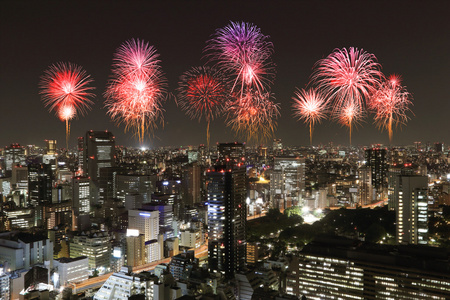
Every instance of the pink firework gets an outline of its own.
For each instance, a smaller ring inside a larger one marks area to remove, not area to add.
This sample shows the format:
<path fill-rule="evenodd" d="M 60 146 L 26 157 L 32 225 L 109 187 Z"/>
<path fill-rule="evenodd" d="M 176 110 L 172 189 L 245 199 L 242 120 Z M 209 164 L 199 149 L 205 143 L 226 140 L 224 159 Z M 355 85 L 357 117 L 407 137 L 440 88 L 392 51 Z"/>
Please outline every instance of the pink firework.
<path fill-rule="evenodd" d="M 302 89 L 295 92 L 295 97 L 293 97 L 294 102 L 293 105 L 294 115 L 305 122 L 305 123 L 309 123 L 310 137 L 310 142 L 312 145 L 312 137 L 315 123 L 319 123 L 325 118 L 327 110 L 327 101 L 320 92 L 313 89 L 306 90 Z"/>
<path fill-rule="evenodd" d="M 362 109 L 357 103 L 347 102 L 345 105 L 340 108 L 340 110 L 336 113 L 335 117 L 340 124 L 349 128 L 349 136 L 350 146 L 352 142 L 352 126 L 358 123 L 361 119 L 363 115 L 363 113 Z"/>
<path fill-rule="evenodd" d="M 233 83 L 232 92 L 239 85 L 241 98 L 247 88 L 256 89 L 262 94 L 272 81 L 274 74 L 274 66 L 271 60 L 271 56 L 273 52 L 273 44 L 268 41 L 268 36 L 263 35 L 258 27 L 252 24 L 243 22 L 232 22 L 223 28 L 217 30 L 213 38 L 208 43 L 205 49 L 211 61 L 216 63 L 219 68 L 233 77 Z"/>
<path fill-rule="evenodd" d="M 83 114 L 89 109 L 94 102 L 89 99 L 95 95 L 91 91 L 95 88 L 88 85 L 93 81 L 80 66 L 69 63 L 58 63 L 49 67 L 41 78 L 40 84 L 42 99 L 45 105 L 50 111 L 54 111 L 60 119 L 66 123 L 66 147 L 68 147 L 68 141 L 70 134 L 70 128 L 69 121 L 77 116 L 77 114 Z"/>
<path fill-rule="evenodd" d="M 411 94 L 407 91 L 405 87 L 401 85 L 401 77 L 396 75 L 391 75 L 380 87 L 374 95 L 369 105 L 371 110 L 375 112 L 375 122 L 380 129 L 385 129 L 388 131 L 390 143 L 392 142 L 393 132 L 393 126 L 401 125 L 406 123 L 408 119 L 406 113 L 410 110 L 409 107 L 412 104 L 411 99 L 412 99 Z"/>
<path fill-rule="evenodd" d="M 340 111 L 342 107 L 359 106 L 357 107 L 364 108 L 366 102 L 378 87 L 383 77 L 380 66 L 375 56 L 361 49 L 350 47 L 348 51 L 346 48 L 340 49 L 336 49 L 324 59 L 318 61 L 313 72 L 312 80 L 327 96 L 333 103 L 333 112 Z"/>
<path fill-rule="evenodd" d="M 248 91 L 245 95 L 229 102 L 226 108 L 228 124 L 227 125 L 232 127 L 233 130 L 238 134 L 245 136 L 249 141 L 253 140 L 257 142 L 263 140 L 272 136 L 277 124 L 276 120 L 279 115 L 279 106 L 272 101 L 270 93 L 261 94 L 257 91 Z"/>
<path fill-rule="evenodd" d="M 125 130 L 133 130 L 138 137 L 140 142 L 143 142 L 146 131 L 155 129 L 157 120 L 162 118 L 162 103 L 165 99 L 166 91 L 166 83 L 155 48 L 147 43 L 143 41 L 133 39 L 124 43 L 116 51 L 112 68 L 112 78 L 109 82 L 105 94 L 106 99 L 105 104 L 112 119 L 118 123 L 125 123 Z"/>

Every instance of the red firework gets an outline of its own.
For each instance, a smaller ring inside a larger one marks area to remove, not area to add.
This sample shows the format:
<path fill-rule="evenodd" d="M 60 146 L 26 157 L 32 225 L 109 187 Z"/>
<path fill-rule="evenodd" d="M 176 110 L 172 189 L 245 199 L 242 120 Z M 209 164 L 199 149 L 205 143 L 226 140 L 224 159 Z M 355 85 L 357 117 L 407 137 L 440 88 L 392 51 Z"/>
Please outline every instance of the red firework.
<path fill-rule="evenodd" d="M 40 84 L 42 99 L 45 105 L 50 111 L 54 111 L 61 120 L 66 122 L 66 145 L 68 148 L 68 141 L 70 133 L 70 128 L 69 121 L 79 114 L 84 114 L 94 102 L 89 99 L 95 95 L 89 91 L 95 88 L 88 85 L 93 81 L 80 66 L 74 64 L 61 62 L 49 67 L 41 78 Z"/>
<path fill-rule="evenodd" d="M 392 142 L 393 132 L 393 125 L 397 126 L 406 123 L 408 119 L 406 113 L 410 110 L 409 107 L 412 104 L 411 99 L 412 99 L 411 95 L 401 83 L 401 77 L 396 75 L 391 75 L 380 87 L 373 97 L 370 103 L 370 107 L 375 113 L 375 122 L 380 129 L 385 129 L 388 131 L 390 143 Z"/>
<path fill-rule="evenodd" d="M 118 48 L 115 54 L 112 69 L 112 78 L 109 82 L 105 94 L 106 99 L 105 104 L 112 119 L 118 123 L 125 123 L 125 130 L 133 129 L 142 144 L 146 131 L 152 130 L 156 127 L 156 123 L 162 116 L 162 102 L 164 101 L 166 92 L 166 82 L 160 66 L 156 49 L 143 41 L 133 39 L 126 42 Z"/>
<path fill-rule="evenodd" d="M 210 136 L 209 129 L 211 121 L 216 117 L 222 113 L 225 104 L 228 98 L 229 90 L 227 85 L 227 81 L 222 72 L 207 66 L 202 67 L 195 67 L 183 74 L 180 78 L 178 93 L 179 103 L 182 109 L 193 119 L 197 119 L 200 121 L 203 116 L 207 123 L 207 143 L 209 147 Z"/>
<path fill-rule="evenodd" d="M 226 108 L 228 124 L 237 133 L 245 136 L 249 141 L 254 140 L 257 142 L 260 140 L 271 137 L 277 125 L 276 118 L 280 115 L 279 110 L 279 106 L 272 101 L 270 93 L 261 94 L 257 91 L 248 91 L 243 97 L 239 97 L 235 100 L 229 101 Z"/>
<path fill-rule="evenodd" d="M 293 105 L 294 115 L 305 122 L 305 123 L 309 123 L 310 137 L 310 144 L 312 144 L 312 137 L 315 123 L 319 123 L 325 118 L 327 110 L 327 102 L 324 96 L 320 92 L 313 89 L 306 90 L 302 89 L 295 92 L 295 97 L 293 97 L 294 102 Z"/>

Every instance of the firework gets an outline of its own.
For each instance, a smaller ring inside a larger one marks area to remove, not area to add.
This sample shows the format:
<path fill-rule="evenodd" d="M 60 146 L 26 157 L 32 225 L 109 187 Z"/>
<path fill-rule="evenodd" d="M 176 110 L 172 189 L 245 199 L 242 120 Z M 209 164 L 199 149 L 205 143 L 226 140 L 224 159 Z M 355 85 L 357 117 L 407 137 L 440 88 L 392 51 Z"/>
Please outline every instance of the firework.
<path fill-rule="evenodd" d="M 312 146 L 312 137 L 315 123 L 320 123 L 322 119 L 326 116 L 327 105 L 327 101 L 320 92 L 314 89 L 302 90 L 304 89 L 295 91 L 295 97 L 293 97 L 294 103 L 293 102 L 294 115 L 305 122 L 305 123 L 309 123 L 310 137 L 310 143 Z"/>
<path fill-rule="evenodd" d="M 245 93 L 246 88 L 256 89 L 263 94 L 272 81 L 274 73 L 274 66 L 270 59 L 273 52 L 273 44 L 268 41 L 268 36 L 263 35 L 258 27 L 252 24 L 243 22 L 232 22 L 223 28 L 217 30 L 213 38 L 209 40 L 205 50 L 208 54 L 210 61 L 215 62 L 220 69 L 230 74 L 233 78 L 232 93 L 237 86 L 240 86 L 240 90 L 241 98 Z"/>
<path fill-rule="evenodd" d="M 336 113 L 335 117 L 340 124 L 349 128 L 349 136 L 350 146 L 352 142 L 352 126 L 357 124 L 361 119 L 363 116 L 363 111 L 361 107 L 356 103 L 351 102 L 347 102 L 344 106 L 341 107 L 340 111 Z"/>
<path fill-rule="evenodd" d="M 350 107 L 349 103 L 353 103 L 361 108 L 364 108 L 365 103 L 378 87 L 383 77 L 380 65 L 374 55 L 366 52 L 362 49 L 358 50 L 357 48 L 350 47 L 348 51 L 346 48 L 340 49 L 336 49 L 327 57 L 317 62 L 312 76 L 312 80 L 333 102 L 333 110 L 338 111 L 343 107 Z"/>
<path fill-rule="evenodd" d="M 81 67 L 70 63 L 58 63 L 49 67 L 41 78 L 40 84 L 42 99 L 45 105 L 50 111 L 54 111 L 60 119 L 66 123 L 66 146 L 68 149 L 68 142 L 70 134 L 70 126 L 69 121 L 77 116 L 77 114 L 84 114 L 94 102 L 89 99 L 94 96 L 91 92 L 94 88 L 89 86 L 92 80 Z"/>
<path fill-rule="evenodd" d="M 132 130 L 142 143 L 146 132 L 154 129 L 158 120 L 162 118 L 162 103 L 165 98 L 166 81 L 162 72 L 156 49 L 143 41 L 133 39 L 124 43 L 116 51 L 112 67 L 112 78 L 109 82 L 105 94 L 106 99 L 105 105 L 111 118 L 119 124 L 125 124 L 125 131 Z"/>
<path fill-rule="evenodd" d="M 408 119 L 406 114 L 411 104 L 411 95 L 401 83 L 401 77 L 392 74 L 380 87 L 375 94 L 369 105 L 371 109 L 375 112 L 375 122 L 380 129 L 387 129 L 389 136 L 389 141 L 392 142 L 393 130 L 393 125 L 397 126 L 406 123 Z"/>
<path fill-rule="evenodd" d="M 280 115 L 279 110 L 279 106 L 271 100 L 272 95 L 268 93 L 261 94 L 257 91 L 249 91 L 242 97 L 238 97 L 237 99 L 229 101 L 226 107 L 227 115 L 227 125 L 231 127 L 237 134 L 244 135 L 249 140 L 255 140 L 256 142 L 272 136 L 277 124 L 275 119 Z"/>
<path fill-rule="evenodd" d="M 209 130 L 210 126 L 210 122 L 216 117 L 222 113 L 225 104 L 228 98 L 229 90 L 226 78 L 223 73 L 213 68 L 207 66 L 203 67 L 195 67 L 183 74 L 180 78 L 178 93 L 179 103 L 182 109 L 193 119 L 197 119 L 200 121 L 203 116 L 207 123 L 207 143 L 209 148 L 210 134 Z"/>

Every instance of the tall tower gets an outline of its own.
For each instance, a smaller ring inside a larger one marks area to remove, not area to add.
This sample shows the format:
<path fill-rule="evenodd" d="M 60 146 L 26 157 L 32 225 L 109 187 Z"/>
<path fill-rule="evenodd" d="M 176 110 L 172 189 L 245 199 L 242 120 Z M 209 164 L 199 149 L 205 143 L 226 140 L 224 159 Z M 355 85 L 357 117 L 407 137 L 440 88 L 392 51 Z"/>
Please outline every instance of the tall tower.
<path fill-rule="evenodd" d="M 395 191 L 395 201 L 397 202 L 396 217 L 396 236 L 398 244 L 427 244 L 428 232 L 428 204 L 427 200 L 428 180 L 427 176 L 411 175 L 399 175 L 397 179 Z"/>
<path fill-rule="evenodd" d="M 236 271 L 243 270 L 246 256 L 246 204 L 245 200 L 247 195 L 246 186 L 246 179 L 245 168 L 225 169 L 225 166 L 216 166 L 214 169 L 207 172 L 208 217 L 209 239 L 209 246 L 208 262 L 211 271 L 218 271 L 224 273 L 226 277 L 233 277 Z"/>
<path fill-rule="evenodd" d="M 383 195 L 385 189 L 387 189 L 387 173 L 388 169 L 387 160 L 387 150 L 383 148 L 377 147 L 373 147 L 365 150 L 365 154 L 366 166 L 371 168 L 372 172 L 372 185 L 376 190 L 378 195 Z"/>
<path fill-rule="evenodd" d="M 86 132 L 86 137 L 84 141 L 84 162 L 83 166 L 85 175 L 89 176 L 93 181 L 97 181 L 100 174 L 100 168 L 107 167 L 115 167 L 115 138 L 111 132 L 105 131 L 91 131 Z"/>

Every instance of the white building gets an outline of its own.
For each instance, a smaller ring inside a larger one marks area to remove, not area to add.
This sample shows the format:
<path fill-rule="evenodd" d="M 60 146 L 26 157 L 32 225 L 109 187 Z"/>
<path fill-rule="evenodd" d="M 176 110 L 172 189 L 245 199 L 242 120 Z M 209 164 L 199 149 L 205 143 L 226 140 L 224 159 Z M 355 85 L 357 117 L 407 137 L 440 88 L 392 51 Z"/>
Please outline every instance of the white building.
<path fill-rule="evenodd" d="M 78 236 L 74 236 L 73 240 L 70 244 L 70 258 L 77 258 L 81 256 L 85 256 L 88 257 L 89 265 L 89 269 L 92 273 L 95 269 L 101 274 L 102 274 L 109 270 L 110 266 L 111 254 L 111 246 L 110 237 L 107 232 L 96 231 L 88 232 L 83 232 Z"/>
<path fill-rule="evenodd" d="M 61 258 L 54 260 L 54 268 L 57 269 L 55 277 L 56 277 L 58 282 L 54 281 L 54 285 L 58 287 L 67 285 L 70 283 L 74 283 L 81 282 L 89 278 L 89 270 L 88 272 L 89 264 L 89 259 L 85 256 L 74 258 Z"/>
<path fill-rule="evenodd" d="M 10 289 L 10 276 L 4 272 L 3 268 L 0 268 L 0 300 L 8 300 L 12 299 L 10 297 L 11 292 Z"/>
<path fill-rule="evenodd" d="M 145 238 L 145 241 L 157 240 L 159 233 L 159 211 L 134 210 L 129 210 L 128 215 L 128 229 L 135 229 L 139 230 L 139 234 L 144 234 Z"/>
<path fill-rule="evenodd" d="M 140 294 L 144 294 L 146 299 L 154 299 L 154 284 L 158 284 L 158 277 L 155 276 L 148 273 L 134 274 L 130 273 L 126 267 L 123 267 L 121 271 L 110 276 L 93 298 L 95 300 L 107 300 L 111 299 L 120 300 L 127 300 L 131 296 Z"/>
<path fill-rule="evenodd" d="M 10 232 L 0 233 L 0 261 L 3 263 L 7 263 L 9 272 L 21 269 L 28 269 L 32 267 L 36 264 L 42 264 L 46 261 L 53 261 L 53 244 L 47 237 L 25 233 Z"/>
<path fill-rule="evenodd" d="M 202 232 L 200 229 L 194 230 L 189 229 L 191 230 L 187 230 L 181 231 L 180 246 L 191 248 L 195 248 L 196 249 L 200 247 L 203 242 L 203 238 Z"/>

